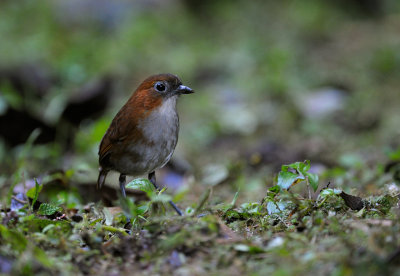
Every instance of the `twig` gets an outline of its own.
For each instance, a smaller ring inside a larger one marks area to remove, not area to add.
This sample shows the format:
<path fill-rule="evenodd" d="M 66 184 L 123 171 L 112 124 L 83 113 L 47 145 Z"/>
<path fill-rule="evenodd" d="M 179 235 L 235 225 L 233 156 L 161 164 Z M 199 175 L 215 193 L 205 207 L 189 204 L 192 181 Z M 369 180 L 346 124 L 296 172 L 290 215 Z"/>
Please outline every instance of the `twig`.
<path fill-rule="evenodd" d="M 26 201 L 19 199 L 15 196 L 12 196 L 12 200 L 13 199 L 18 202 L 22 204 L 26 204 L 29 202 L 27 201 Z"/>

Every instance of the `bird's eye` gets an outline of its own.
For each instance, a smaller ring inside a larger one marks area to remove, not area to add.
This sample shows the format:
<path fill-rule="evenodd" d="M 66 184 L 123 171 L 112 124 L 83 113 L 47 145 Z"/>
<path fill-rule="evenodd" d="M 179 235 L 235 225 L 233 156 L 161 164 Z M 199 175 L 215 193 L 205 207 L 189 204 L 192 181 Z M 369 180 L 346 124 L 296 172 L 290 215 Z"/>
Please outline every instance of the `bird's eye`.
<path fill-rule="evenodd" d="M 166 85 L 162 82 L 157 82 L 154 86 L 155 90 L 159 92 L 165 92 L 166 90 Z"/>

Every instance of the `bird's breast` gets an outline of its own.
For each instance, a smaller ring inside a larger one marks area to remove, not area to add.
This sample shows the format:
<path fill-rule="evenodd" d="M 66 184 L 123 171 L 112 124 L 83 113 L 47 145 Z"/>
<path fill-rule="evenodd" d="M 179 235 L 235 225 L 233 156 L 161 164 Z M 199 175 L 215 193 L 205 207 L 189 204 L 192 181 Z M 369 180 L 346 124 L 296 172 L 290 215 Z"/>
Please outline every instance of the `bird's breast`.
<path fill-rule="evenodd" d="M 176 109 L 176 97 L 171 97 L 163 102 L 160 106 L 151 112 L 150 112 L 148 116 L 139 123 L 139 127 L 142 132 L 145 139 L 154 144 L 159 144 L 167 141 L 178 135 L 179 127 L 179 120 L 178 115 Z"/>
<path fill-rule="evenodd" d="M 179 119 L 176 110 L 176 99 L 168 99 L 158 108 L 154 110 L 138 124 L 138 127 L 142 133 L 143 138 L 141 143 L 136 143 L 129 146 L 129 150 L 135 158 L 135 164 L 131 164 L 137 170 L 147 173 L 163 166 L 168 162 L 172 155 L 177 144 L 179 128 Z"/>

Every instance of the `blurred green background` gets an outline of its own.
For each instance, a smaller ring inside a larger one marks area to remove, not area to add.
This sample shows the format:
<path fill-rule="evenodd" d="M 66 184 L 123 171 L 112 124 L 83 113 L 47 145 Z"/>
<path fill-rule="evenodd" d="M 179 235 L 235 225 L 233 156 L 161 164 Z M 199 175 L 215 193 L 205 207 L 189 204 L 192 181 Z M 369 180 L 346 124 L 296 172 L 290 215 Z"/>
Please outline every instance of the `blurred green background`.
<path fill-rule="evenodd" d="M 68 179 L 67 184 L 83 184 L 93 187 L 97 177 L 98 160 L 97 153 L 99 143 L 112 118 L 141 81 L 151 74 L 167 72 L 179 75 L 185 84 L 196 90 L 195 94 L 181 98 L 178 106 L 181 120 L 180 138 L 171 166 L 160 172 L 161 182 L 176 188 L 190 189 L 187 201 L 210 185 L 224 184 L 220 195 L 230 197 L 240 187 L 243 197 L 255 197 L 274 181 L 274 176 L 282 164 L 310 159 L 314 169 L 326 183 L 333 176 L 343 175 L 343 181 L 335 184 L 366 188 L 369 180 L 360 181 L 361 176 L 349 175 L 349 168 L 381 164 L 399 155 L 400 122 L 400 4 L 397 0 L 374 1 L 288 1 L 200 1 L 196 0 L 108 1 L 0 1 L 0 183 L 3 191 L 14 185 L 61 171 Z M 42 133 L 31 148 L 25 142 L 35 125 L 42 127 Z M 112 177 L 107 181 L 111 184 L 117 180 Z"/>

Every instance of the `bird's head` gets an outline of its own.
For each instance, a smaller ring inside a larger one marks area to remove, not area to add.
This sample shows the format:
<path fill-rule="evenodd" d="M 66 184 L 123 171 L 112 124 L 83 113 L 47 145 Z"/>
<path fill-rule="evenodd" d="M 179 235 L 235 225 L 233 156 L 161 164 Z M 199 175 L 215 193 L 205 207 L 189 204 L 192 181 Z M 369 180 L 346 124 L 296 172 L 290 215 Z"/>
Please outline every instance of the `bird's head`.
<path fill-rule="evenodd" d="M 161 105 L 168 100 L 175 102 L 176 98 L 183 94 L 191 94 L 195 91 L 188 87 L 183 85 L 182 82 L 178 76 L 171 74 L 156 74 L 158 75 L 153 75 L 144 80 L 138 87 L 132 95 L 128 101 L 128 105 L 130 105 L 136 109 L 138 113 L 140 109 L 143 112 L 155 109 Z"/>
<path fill-rule="evenodd" d="M 136 96 L 147 94 L 147 96 L 157 98 L 161 98 L 166 99 L 175 96 L 179 96 L 183 94 L 190 94 L 195 92 L 189 87 L 183 85 L 182 82 L 178 76 L 171 74 L 158 74 L 149 77 L 142 82 L 139 86 L 135 92 L 135 94 L 139 94 Z"/>

